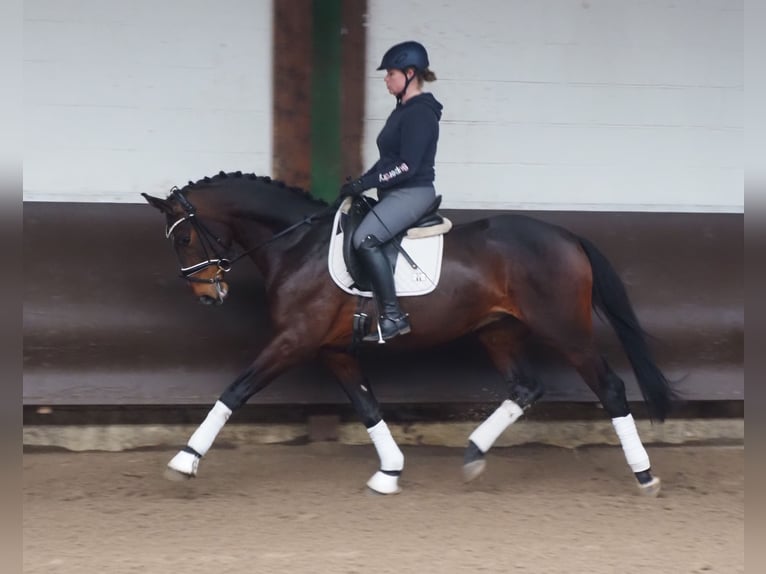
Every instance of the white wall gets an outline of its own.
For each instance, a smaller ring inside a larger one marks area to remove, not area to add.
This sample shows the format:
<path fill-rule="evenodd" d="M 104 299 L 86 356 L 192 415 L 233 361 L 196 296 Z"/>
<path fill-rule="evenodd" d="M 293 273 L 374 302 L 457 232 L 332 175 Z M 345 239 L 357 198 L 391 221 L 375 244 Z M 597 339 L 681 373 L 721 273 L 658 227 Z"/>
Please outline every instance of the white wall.
<path fill-rule="evenodd" d="M 376 69 L 383 51 L 396 42 L 413 37 L 426 43 L 439 80 L 429 87 L 445 105 L 437 168 L 437 186 L 446 207 L 690 211 L 743 211 L 743 0 L 368 0 L 368 71 L 365 161 L 375 161 L 375 138 L 394 103 Z M 140 191 L 163 194 L 169 187 L 225 169 L 271 173 L 272 147 L 271 91 L 272 0 L 26 0 L 24 28 L 24 200 L 141 202 Z"/>
<path fill-rule="evenodd" d="M 270 0 L 24 0 L 24 200 L 141 202 L 140 191 L 163 195 L 169 188 L 225 169 L 271 173 L 271 83 L 272 17 Z"/>
<path fill-rule="evenodd" d="M 388 46 L 406 39 L 418 39 L 427 46 L 438 81 L 427 86 L 445 106 L 437 164 L 437 185 L 445 207 L 666 211 L 743 211 L 743 0 L 400 0 L 369 0 L 367 65 L 368 71 L 365 161 L 370 165 L 376 157 L 375 138 L 394 103 L 375 69 Z"/>

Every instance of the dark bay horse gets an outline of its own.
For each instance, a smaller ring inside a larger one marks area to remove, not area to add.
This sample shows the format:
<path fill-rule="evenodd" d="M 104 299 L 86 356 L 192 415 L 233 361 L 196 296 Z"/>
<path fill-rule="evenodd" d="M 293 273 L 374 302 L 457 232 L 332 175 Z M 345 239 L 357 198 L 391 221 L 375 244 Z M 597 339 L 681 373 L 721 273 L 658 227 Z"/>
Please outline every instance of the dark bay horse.
<path fill-rule="evenodd" d="M 410 315 L 412 333 L 387 343 L 406 350 L 437 345 L 474 332 L 508 385 L 508 397 L 469 437 L 463 468 L 466 481 L 477 477 L 485 469 L 485 455 L 499 435 L 542 395 L 543 390 L 525 358 L 524 346 L 533 338 L 555 350 L 576 369 L 601 402 L 612 421 L 641 493 L 656 496 L 661 484 L 652 474 L 648 456 L 641 442 L 627 402 L 624 385 L 595 347 L 592 323 L 593 309 L 600 311 L 613 327 L 631 364 L 651 417 L 663 421 L 675 396 L 667 380 L 653 360 L 623 284 L 608 260 L 591 242 L 559 227 L 520 215 L 501 215 L 456 226 L 445 236 L 440 283 L 431 294 L 401 299 L 402 308 Z M 257 265 L 264 278 L 274 336 L 253 362 L 228 386 L 183 449 L 168 464 L 170 474 L 191 478 L 229 416 L 280 374 L 302 362 L 318 359 L 335 375 L 368 431 L 382 463 L 367 485 L 379 493 L 395 493 L 405 460 L 380 413 L 379 405 L 352 350 L 352 319 L 358 301 L 335 285 L 328 272 L 328 249 L 335 207 L 267 177 L 223 172 L 173 191 L 166 199 L 141 194 L 166 216 L 166 232 L 179 259 L 182 274 L 202 303 L 222 303 L 230 292 L 224 276 L 235 260 L 246 255 Z"/>

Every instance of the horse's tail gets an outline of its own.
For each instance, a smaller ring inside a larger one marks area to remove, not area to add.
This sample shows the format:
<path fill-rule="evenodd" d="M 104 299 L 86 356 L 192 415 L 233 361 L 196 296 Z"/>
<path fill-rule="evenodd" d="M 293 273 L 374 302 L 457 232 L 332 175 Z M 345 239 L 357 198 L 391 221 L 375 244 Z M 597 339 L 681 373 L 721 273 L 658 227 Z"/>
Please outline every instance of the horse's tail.
<path fill-rule="evenodd" d="M 641 327 L 630 302 L 624 284 L 607 258 L 589 241 L 583 238 L 578 238 L 591 264 L 593 280 L 592 295 L 593 307 L 604 314 L 615 331 L 631 364 L 651 418 L 662 422 L 670 410 L 672 401 L 675 395 L 668 381 L 654 361 L 646 341 L 645 333 Z"/>

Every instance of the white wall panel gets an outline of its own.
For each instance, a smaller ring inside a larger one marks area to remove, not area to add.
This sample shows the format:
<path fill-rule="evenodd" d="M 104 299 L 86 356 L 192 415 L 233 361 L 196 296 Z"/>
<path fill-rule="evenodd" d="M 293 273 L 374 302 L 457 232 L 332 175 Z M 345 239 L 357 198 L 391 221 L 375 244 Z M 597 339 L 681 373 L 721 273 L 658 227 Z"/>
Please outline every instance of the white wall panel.
<path fill-rule="evenodd" d="M 24 8 L 24 100 L 25 122 L 24 159 L 24 200 L 139 202 L 142 191 L 163 195 L 170 187 L 225 169 L 271 173 L 271 107 L 272 17 L 270 0 L 26 0 Z"/>
<path fill-rule="evenodd" d="M 370 164 L 376 157 L 375 138 L 394 102 L 375 69 L 388 46 L 406 39 L 418 39 L 427 46 L 438 81 L 427 86 L 445 106 L 437 165 L 437 186 L 445 207 L 670 211 L 743 211 L 743 3 L 739 0 L 484 0 L 473 2 L 454 0 L 369 0 L 367 113 L 364 158 Z"/>
<path fill-rule="evenodd" d="M 742 211 L 743 69 L 742 0 L 480 0 L 369 0 L 367 113 L 364 155 L 367 162 L 375 160 L 375 137 L 393 104 L 375 67 L 386 47 L 405 38 L 421 39 L 429 49 L 439 81 L 431 87 L 445 107 L 437 169 L 437 185 L 447 207 L 717 211 Z M 139 201 L 140 191 L 160 193 L 177 184 L 225 169 L 271 172 L 271 2 L 267 0 L 177 0 L 118 2 L 114 0 L 28 0 L 25 4 L 24 41 L 24 200 Z"/>

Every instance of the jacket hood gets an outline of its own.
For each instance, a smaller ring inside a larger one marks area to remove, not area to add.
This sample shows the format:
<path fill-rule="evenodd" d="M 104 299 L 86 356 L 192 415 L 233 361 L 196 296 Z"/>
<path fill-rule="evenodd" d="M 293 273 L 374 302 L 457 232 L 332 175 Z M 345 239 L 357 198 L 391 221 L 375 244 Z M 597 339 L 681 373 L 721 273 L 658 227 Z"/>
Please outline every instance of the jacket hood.
<path fill-rule="evenodd" d="M 441 119 L 442 111 L 443 107 L 441 103 L 435 99 L 435 98 L 430 92 L 424 92 L 407 100 L 404 106 L 425 105 L 432 109 L 436 115 L 438 121 Z"/>

